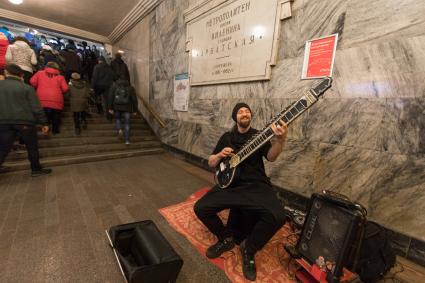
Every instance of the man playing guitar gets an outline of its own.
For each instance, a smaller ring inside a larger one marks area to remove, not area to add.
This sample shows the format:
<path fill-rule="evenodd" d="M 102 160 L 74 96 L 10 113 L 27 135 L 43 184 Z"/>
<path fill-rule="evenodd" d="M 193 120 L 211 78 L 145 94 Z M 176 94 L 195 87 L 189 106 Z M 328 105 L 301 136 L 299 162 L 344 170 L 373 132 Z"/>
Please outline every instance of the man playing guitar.
<path fill-rule="evenodd" d="M 217 243 L 208 248 L 206 254 L 207 258 L 217 258 L 223 253 L 232 249 L 235 245 L 232 230 L 223 224 L 217 213 L 225 209 L 238 210 L 254 215 L 256 220 L 250 232 L 240 244 L 242 259 L 243 275 L 249 280 L 254 281 L 256 277 L 255 253 L 263 248 L 263 247 L 283 225 L 285 220 L 285 213 L 265 172 L 263 157 L 271 162 L 275 161 L 282 151 L 287 135 L 287 125 L 280 119 L 279 121 L 271 125 L 274 136 L 271 140 L 266 142 L 254 153 L 238 166 L 238 176 L 227 188 L 223 189 L 216 185 L 203 197 L 195 205 L 194 210 L 196 215 L 202 222 L 218 239 Z M 246 103 L 237 103 L 232 112 L 232 119 L 237 123 L 232 129 L 222 135 L 208 161 L 209 166 L 216 167 L 220 164 L 221 160 L 234 154 L 259 131 L 251 127 L 252 110 Z"/>

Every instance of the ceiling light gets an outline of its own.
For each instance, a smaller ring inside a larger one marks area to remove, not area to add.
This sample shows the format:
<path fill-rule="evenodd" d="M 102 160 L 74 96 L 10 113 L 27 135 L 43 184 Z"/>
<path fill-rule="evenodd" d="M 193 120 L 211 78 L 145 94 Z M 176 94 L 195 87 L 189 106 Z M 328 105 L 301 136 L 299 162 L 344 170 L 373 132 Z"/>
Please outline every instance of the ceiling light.
<path fill-rule="evenodd" d="M 11 2 L 13 4 L 18 5 L 23 3 L 23 0 L 9 0 L 9 2 Z"/>

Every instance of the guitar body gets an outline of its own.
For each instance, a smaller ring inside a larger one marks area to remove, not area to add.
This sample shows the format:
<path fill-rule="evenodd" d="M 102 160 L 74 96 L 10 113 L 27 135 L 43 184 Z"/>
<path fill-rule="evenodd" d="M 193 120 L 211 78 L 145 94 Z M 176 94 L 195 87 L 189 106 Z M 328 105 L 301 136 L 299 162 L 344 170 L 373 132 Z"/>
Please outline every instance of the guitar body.
<path fill-rule="evenodd" d="M 230 162 L 231 158 L 230 157 L 226 157 L 219 163 L 216 169 L 215 176 L 215 181 L 217 185 L 221 188 L 227 188 L 233 181 L 235 177 L 237 167 L 231 167 Z"/>

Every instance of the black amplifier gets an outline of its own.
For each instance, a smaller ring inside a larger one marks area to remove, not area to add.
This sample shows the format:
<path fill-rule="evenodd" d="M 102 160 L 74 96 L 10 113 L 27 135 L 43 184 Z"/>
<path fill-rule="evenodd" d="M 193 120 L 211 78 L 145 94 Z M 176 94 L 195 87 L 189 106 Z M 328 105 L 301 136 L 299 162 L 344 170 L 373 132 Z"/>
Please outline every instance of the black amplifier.
<path fill-rule="evenodd" d="M 366 219 L 366 209 L 359 204 L 350 201 L 345 197 L 329 191 L 325 191 L 321 194 L 313 194 L 311 200 L 306 219 L 296 249 L 300 256 L 313 265 L 318 260 L 331 263 L 333 267 L 331 272 L 337 278 L 341 276 L 343 267 L 350 268 L 354 262 L 363 230 L 364 223 Z"/>

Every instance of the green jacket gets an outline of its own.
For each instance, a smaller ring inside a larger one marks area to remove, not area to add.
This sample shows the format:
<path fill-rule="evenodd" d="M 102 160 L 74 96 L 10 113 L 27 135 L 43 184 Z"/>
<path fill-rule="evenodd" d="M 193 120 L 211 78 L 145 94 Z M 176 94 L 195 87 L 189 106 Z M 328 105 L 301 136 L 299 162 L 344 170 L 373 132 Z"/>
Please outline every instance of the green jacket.
<path fill-rule="evenodd" d="M 40 124 L 47 125 L 47 120 L 44 111 L 40 104 L 39 100 L 33 88 L 20 80 L 19 78 L 9 77 L 6 80 L 0 81 L 0 124 L 20 125 L 35 125 Z"/>
<path fill-rule="evenodd" d="M 75 80 L 71 79 L 70 86 L 69 85 L 70 101 L 70 108 L 71 112 L 79 112 L 86 111 L 88 106 L 88 99 L 90 90 L 89 89 L 85 81 L 81 80 Z"/>

